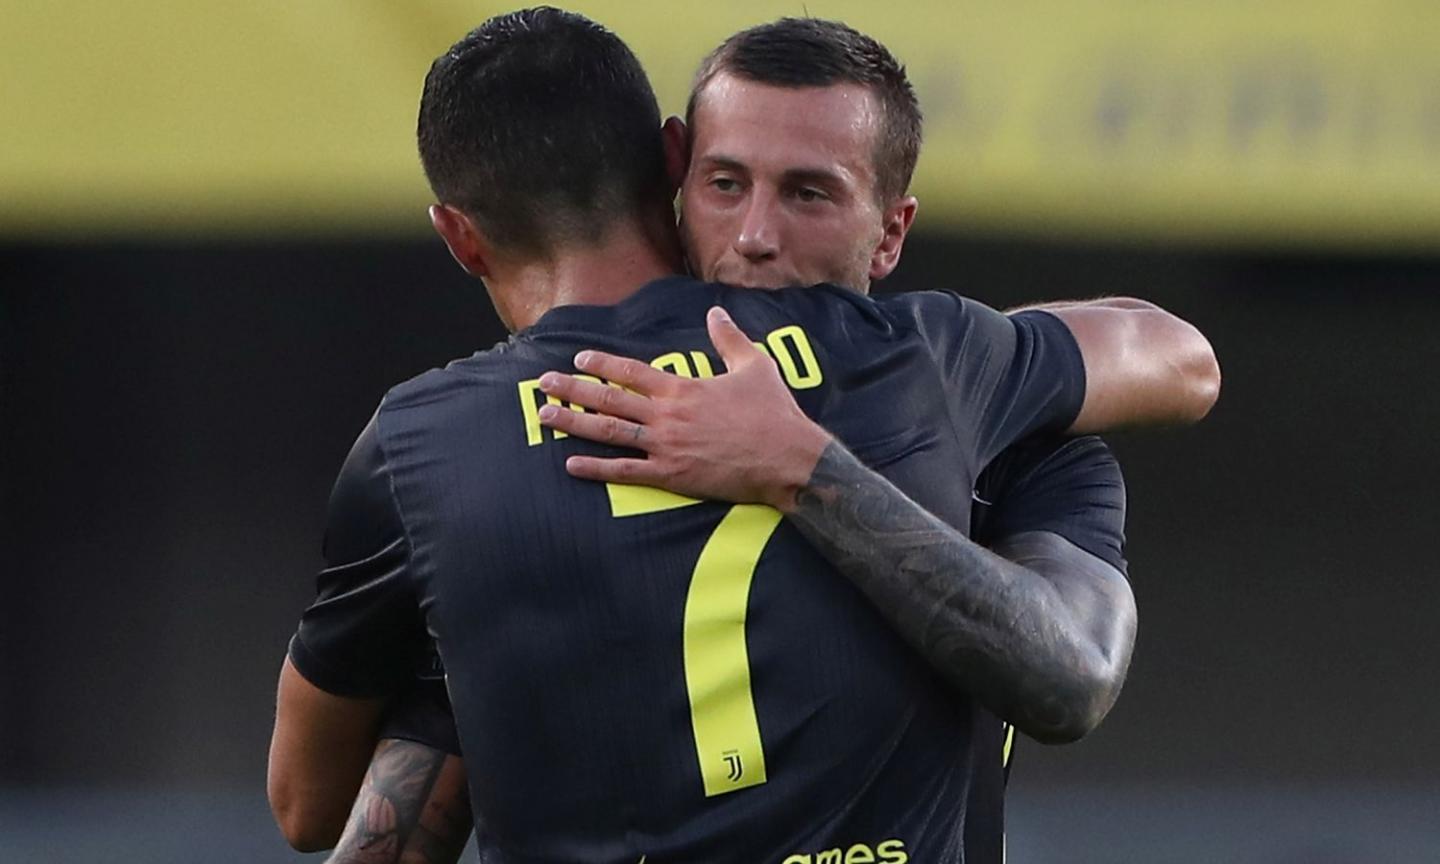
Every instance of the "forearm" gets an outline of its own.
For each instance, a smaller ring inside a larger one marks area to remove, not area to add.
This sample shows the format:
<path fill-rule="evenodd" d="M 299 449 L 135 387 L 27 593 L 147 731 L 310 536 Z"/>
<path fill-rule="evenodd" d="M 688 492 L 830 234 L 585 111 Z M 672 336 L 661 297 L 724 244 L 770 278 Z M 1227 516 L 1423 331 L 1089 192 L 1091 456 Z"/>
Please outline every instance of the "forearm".
<path fill-rule="evenodd" d="M 287 657 L 282 668 L 268 766 L 267 793 L 274 817 L 290 845 L 303 852 L 330 848 L 341 834 L 355 789 L 359 787 L 373 748 L 383 704 L 380 700 L 352 699 L 325 693 L 304 679 Z"/>
<path fill-rule="evenodd" d="M 1106 619 L 1108 597 L 1084 596 L 1079 600 L 1089 614 L 1077 614 L 1075 594 L 1029 569 L 985 550 L 917 505 L 885 479 L 866 468 L 837 442 L 827 446 L 807 485 L 801 489 L 786 515 L 839 570 L 866 594 L 884 616 L 942 675 L 1038 741 L 1057 742 L 1076 740 L 1095 726 L 1113 703 L 1128 663 L 1128 640 L 1119 653 L 1105 634 L 1096 634 L 1092 621 Z"/>
<path fill-rule="evenodd" d="M 348 824 L 327 864 L 451 864 L 458 860 L 473 825 L 463 765 L 459 758 L 419 743 L 393 738 L 379 742 L 364 782 L 356 798 Z"/>

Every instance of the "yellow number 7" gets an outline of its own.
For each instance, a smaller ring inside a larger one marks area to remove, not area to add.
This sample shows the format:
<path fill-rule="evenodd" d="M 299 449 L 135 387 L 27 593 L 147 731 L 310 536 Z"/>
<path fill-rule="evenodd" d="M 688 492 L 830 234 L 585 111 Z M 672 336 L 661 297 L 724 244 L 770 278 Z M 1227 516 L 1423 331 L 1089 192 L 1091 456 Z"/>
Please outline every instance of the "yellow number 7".
<path fill-rule="evenodd" d="M 729 509 L 703 547 L 693 571 L 685 606 L 683 629 L 684 666 L 696 752 L 707 798 L 767 782 L 767 774 L 751 687 L 745 629 L 750 585 L 761 553 L 780 523 L 781 513 L 764 505 L 736 505 Z M 697 500 L 647 487 L 607 484 L 613 516 L 619 518 L 660 512 L 701 503 Z"/>

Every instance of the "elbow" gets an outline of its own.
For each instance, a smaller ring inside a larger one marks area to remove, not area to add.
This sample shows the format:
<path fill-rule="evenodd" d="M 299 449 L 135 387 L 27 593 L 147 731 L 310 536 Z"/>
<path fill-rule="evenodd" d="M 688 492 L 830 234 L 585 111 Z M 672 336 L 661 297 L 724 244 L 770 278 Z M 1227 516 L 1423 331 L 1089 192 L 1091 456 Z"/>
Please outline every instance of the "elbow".
<path fill-rule="evenodd" d="M 1051 726 L 1040 736 L 1036 736 L 1040 742 L 1049 745 L 1060 745 L 1076 743 L 1086 737 L 1097 728 L 1108 714 L 1115 701 L 1114 696 L 1105 688 L 1096 688 L 1089 693 L 1073 701 L 1060 723 Z"/>
<path fill-rule="evenodd" d="M 1108 714 L 1118 695 L 1119 686 L 1097 681 L 1077 687 L 1066 697 L 1052 701 L 1050 716 L 1044 722 L 1016 723 L 1017 728 L 1041 744 L 1058 745 L 1070 744 L 1080 741 L 1096 729 Z"/>
<path fill-rule="evenodd" d="M 1221 384 L 1221 372 L 1215 349 L 1207 337 L 1193 324 L 1155 304 L 1136 298 L 1123 297 L 1107 299 L 1112 306 L 1134 313 L 1131 318 L 1135 325 L 1134 336 L 1137 346 L 1154 346 L 1154 356 L 1165 358 L 1167 379 L 1172 397 L 1170 401 L 1170 419 L 1178 424 L 1191 425 L 1206 417 L 1218 400 Z"/>
<path fill-rule="evenodd" d="M 338 840 L 341 829 L 331 824 L 312 808 L 306 806 L 299 796 L 287 790 L 283 785 L 272 781 L 269 786 L 268 794 L 271 810 L 277 824 L 287 843 L 297 851 L 306 853 L 323 851 L 334 847 Z"/>
<path fill-rule="evenodd" d="M 1016 727 L 1040 743 L 1052 745 L 1072 744 L 1079 741 L 1099 727 L 1117 701 L 1127 675 L 1133 636 L 1108 650 L 1103 646 L 1095 646 L 1072 670 L 1065 680 L 1054 682 L 1041 711 L 1037 712 L 1028 724 L 1015 723 Z"/>
<path fill-rule="evenodd" d="M 338 840 L 338 836 L 333 836 L 328 832 L 320 830 L 319 826 L 305 821 L 302 817 L 288 817 L 277 813 L 276 818 L 286 842 L 295 850 L 304 853 L 320 852 L 333 848 Z"/>
<path fill-rule="evenodd" d="M 1191 332 L 1190 340 L 1193 344 L 1183 370 L 1186 398 L 1181 421 L 1191 425 L 1206 417 L 1218 400 L 1221 387 L 1221 370 L 1213 347 L 1207 338 L 1193 327 L 1186 325 Z"/>
<path fill-rule="evenodd" d="M 1157 346 L 1155 356 L 1164 358 L 1159 374 L 1171 396 L 1165 400 L 1167 417 L 1162 421 L 1189 426 L 1206 417 L 1218 400 L 1221 387 L 1221 372 L 1215 349 L 1207 337 L 1197 327 L 1177 316 L 1156 307 L 1141 314 L 1148 325 L 1142 328 L 1139 344 Z"/>

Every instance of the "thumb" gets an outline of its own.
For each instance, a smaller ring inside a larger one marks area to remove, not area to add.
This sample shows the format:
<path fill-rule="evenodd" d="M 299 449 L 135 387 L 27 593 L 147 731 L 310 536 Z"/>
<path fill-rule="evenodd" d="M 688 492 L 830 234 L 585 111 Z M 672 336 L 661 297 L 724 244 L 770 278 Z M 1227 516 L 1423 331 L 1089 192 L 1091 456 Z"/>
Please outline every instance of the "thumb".
<path fill-rule="evenodd" d="M 711 340 L 727 369 L 733 371 L 760 353 L 754 344 L 738 327 L 723 308 L 716 306 L 709 309 L 707 316 L 707 330 Z"/>

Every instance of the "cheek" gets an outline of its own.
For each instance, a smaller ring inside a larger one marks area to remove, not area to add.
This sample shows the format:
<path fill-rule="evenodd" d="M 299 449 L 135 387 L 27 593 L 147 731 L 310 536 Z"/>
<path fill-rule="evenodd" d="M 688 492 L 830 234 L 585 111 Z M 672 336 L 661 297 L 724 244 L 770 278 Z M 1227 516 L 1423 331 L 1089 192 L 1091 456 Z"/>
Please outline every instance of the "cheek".
<path fill-rule="evenodd" d="M 692 269 L 703 278 L 713 277 L 712 269 L 721 253 L 727 245 L 723 240 L 724 232 L 723 224 L 714 211 L 702 206 L 697 206 L 688 197 L 682 204 L 680 225 L 682 242 Z"/>
<path fill-rule="evenodd" d="M 807 281 L 815 282 L 825 281 L 863 291 L 869 283 L 870 260 L 880 236 L 867 221 L 846 218 L 835 220 L 822 232 L 817 225 L 815 231 L 810 232 L 804 256 Z"/>
<path fill-rule="evenodd" d="M 713 192 L 702 187 L 692 192 L 686 190 L 681 202 L 682 217 L 686 222 L 709 233 L 714 229 L 724 226 L 730 217 L 730 210 L 725 207 L 725 200 L 718 198 Z"/>

